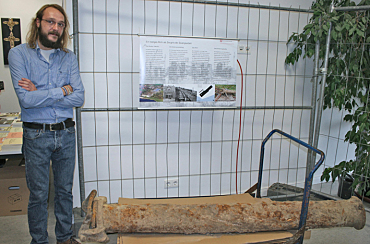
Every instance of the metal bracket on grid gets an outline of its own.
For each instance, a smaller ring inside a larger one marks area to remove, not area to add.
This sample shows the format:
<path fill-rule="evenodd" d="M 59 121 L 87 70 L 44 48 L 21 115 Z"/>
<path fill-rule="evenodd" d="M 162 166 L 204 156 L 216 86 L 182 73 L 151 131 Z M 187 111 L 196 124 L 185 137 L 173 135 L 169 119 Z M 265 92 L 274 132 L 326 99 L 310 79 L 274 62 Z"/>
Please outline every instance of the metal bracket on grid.
<path fill-rule="evenodd" d="M 321 68 L 320 71 L 320 73 L 325 74 L 327 73 L 327 68 Z"/>

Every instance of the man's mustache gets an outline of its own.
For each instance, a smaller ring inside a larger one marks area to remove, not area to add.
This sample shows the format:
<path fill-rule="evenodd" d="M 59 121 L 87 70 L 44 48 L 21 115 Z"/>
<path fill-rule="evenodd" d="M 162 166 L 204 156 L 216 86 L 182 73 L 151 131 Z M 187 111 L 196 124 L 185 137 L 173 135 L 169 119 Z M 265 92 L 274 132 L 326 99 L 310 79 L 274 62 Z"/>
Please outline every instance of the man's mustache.
<path fill-rule="evenodd" d="M 49 34 L 53 34 L 58 36 L 59 37 L 60 37 L 60 33 L 59 35 L 58 31 L 51 31 L 47 33 Z"/>

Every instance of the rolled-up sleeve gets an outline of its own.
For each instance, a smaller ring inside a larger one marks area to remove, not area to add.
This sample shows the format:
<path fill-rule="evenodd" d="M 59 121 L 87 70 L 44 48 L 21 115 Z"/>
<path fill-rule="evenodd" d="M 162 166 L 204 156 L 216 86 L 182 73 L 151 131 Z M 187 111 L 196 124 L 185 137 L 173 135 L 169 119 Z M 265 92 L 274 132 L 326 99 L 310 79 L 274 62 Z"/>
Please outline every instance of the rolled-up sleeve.
<path fill-rule="evenodd" d="M 56 106 L 63 107 L 80 107 L 83 105 L 84 101 L 84 89 L 83 84 L 81 80 L 78 64 L 76 56 L 72 53 L 68 54 L 71 55 L 71 64 L 70 81 L 69 85 L 71 85 L 73 89 L 73 93 L 69 95 L 64 97 L 57 102 Z"/>

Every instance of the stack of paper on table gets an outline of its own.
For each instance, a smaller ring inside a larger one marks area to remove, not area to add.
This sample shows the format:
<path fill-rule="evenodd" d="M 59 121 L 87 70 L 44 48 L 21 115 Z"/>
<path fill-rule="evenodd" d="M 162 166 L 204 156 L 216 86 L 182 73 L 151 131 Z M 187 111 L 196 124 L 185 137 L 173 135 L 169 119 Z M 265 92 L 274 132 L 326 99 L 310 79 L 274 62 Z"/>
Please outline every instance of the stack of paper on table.
<path fill-rule="evenodd" d="M 22 123 L 19 118 L 20 113 L 0 113 L 0 152 L 3 154 L 21 154 L 22 140 L 23 134 Z"/>
<path fill-rule="evenodd" d="M 0 127 L 8 127 L 12 125 L 13 121 L 14 120 L 3 119 L 5 118 L 0 118 Z"/>
<path fill-rule="evenodd" d="M 4 131 L 0 130 L 0 152 L 2 149 L 2 147 L 4 139 L 6 138 L 9 132 L 10 131 Z"/>
<path fill-rule="evenodd" d="M 8 132 L 13 128 L 10 126 L 6 127 L 0 127 L 0 133 L 3 132 Z"/>
<path fill-rule="evenodd" d="M 13 127 L 22 127 L 22 121 L 19 119 L 15 119 L 12 124 Z"/>
<path fill-rule="evenodd" d="M 2 139 L 6 138 L 9 133 L 9 131 L 3 131 L 5 132 L 0 131 L 0 140 L 2 143 Z"/>
<path fill-rule="evenodd" d="M 2 147 L 1 151 L 4 152 L 11 154 L 16 154 L 21 152 L 22 142 L 22 134 L 20 138 L 16 137 L 19 136 L 18 133 L 9 133 L 7 137 L 3 140 Z M 12 138 L 12 136 L 15 136 L 15 138 Z M 10 138 L 9 136 L 10 134 Z"/>
<path fill-rule="evenodd" d="M 3 118 L 8 118 L 12 119 L 19 118 L 20 116 L 20 112 L 9 112 L 7 113 L 0 113 L 0 117 Z"/>

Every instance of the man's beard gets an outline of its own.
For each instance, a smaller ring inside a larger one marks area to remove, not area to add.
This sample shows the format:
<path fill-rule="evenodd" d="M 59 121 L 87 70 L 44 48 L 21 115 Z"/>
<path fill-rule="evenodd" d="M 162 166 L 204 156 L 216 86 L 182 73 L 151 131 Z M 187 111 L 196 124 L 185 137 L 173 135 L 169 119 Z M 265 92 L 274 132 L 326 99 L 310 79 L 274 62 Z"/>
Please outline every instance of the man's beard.
<path fill-rule="evenodd" d="M 62 39 L 59 35 L 59 33 L 55 32 L 49 32 L 46 34 L 42 33 L 41 26 L 38 29 L 38 37 L 40 42 L 44 47 L 49 48 L 55 49 L 60 48 L 62 47 L 61 43 Z M 53 33 L 59 36 L 56 42 L 54 42 L 48 39 L 48 34 L 51 34 L 49 33 Z"/>

